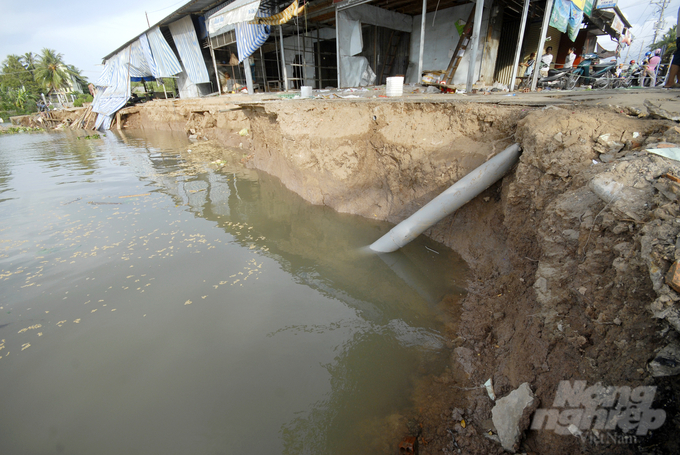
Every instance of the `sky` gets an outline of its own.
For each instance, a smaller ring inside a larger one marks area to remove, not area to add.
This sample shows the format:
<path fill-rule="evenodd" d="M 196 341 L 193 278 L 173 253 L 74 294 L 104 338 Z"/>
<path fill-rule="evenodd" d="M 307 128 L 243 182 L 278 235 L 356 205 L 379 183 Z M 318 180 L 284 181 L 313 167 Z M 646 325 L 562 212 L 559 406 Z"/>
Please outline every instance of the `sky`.
<path fill-rule="evenodd" d="M 147 12 L 151 26 L 189 1 L 187 0 L 118 0 L 114 2 L 105 2 L 98 0 L 0 0 L 0 63 L 10 54 L 22 55 L 28 52 L 40 53 L 43 48 L 52 49 L 62 54 L 65 62 L 76 66 L 91 81 L 97 80 L 102 71 L 102 58 L 148 28 L 145 12 Z"/>
<path fill-rule="evenodd" d="M 641 47 L 643 56 L 654 37 L 654 24 L 659 18 L 657 7 L 648 0 L 619 0 L 618 3 L 619 8 L 632 26 L 631 31 L 634 37 L 633 42 L 629 49 L 625 48 L 622 52 L 620 61 L 624 61 L 624 57 L 628 56 L 626 61 L 635 60 L 639 60 Z M 680 0 L 671 0 L 668 5 L 663 16 L 665 24 L 664 32 L 673 26 L 677 24 L 678 10 L 680 7 Z M 617 43 L 608 37 L 602 37 L 598 41 L 601 46 L 609 50 L 615 50 Z M 664 34 L 660 31 L 658 39 Z"/>
<path fill-rule="evenodd" d="M 101 58 L 147 29 L 147 11 L 151 26 L 187 2 L 189 0 L 118 0 L 114 3 L 95 0 L 0 0 L 0 63 L 10 54 L 22 55 L 28 52 L 40 53 L 45 46 L 62 54 L 66 63 L 75 65 L 91 81 L 95 81 L 102 72 Z M 647 46 L 653 38 L 653 24 L 659 18 L 655 6 L 648 0 L 619 0 L 618 5 L 633 27 L 634 40 L 630 50 L 624 49 L 622 56 L 637 60 L 642 45 Z M 676 23 L 680 0 L 671 0 L 664 16 L 666 30 Z M 611 50 L 617 45 L 606 37 L 599 40 L 601 47 Z"/>

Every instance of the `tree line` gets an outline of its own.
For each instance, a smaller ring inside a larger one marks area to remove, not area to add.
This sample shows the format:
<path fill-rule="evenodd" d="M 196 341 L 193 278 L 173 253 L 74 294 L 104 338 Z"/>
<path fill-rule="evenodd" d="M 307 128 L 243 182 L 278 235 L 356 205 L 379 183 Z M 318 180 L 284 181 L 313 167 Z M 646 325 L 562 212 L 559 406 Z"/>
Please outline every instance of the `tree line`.
<path fill-rule="evenodd" d="M 72 91 L 81 92 L 87 87 L 88 81 L 75 66 L 65 63 L 62 54 L 50 49 L 44 48 L 40 54 L 29 52 L 22 55 L 8 55 L 0 67 L 0 116 L 4 116 L 2 110 L 6 114 L 19 115 L 37 111 L 37 103 L 41 98 L 41 94 L 48 96 L 54 93 L 61 94 Z"/>

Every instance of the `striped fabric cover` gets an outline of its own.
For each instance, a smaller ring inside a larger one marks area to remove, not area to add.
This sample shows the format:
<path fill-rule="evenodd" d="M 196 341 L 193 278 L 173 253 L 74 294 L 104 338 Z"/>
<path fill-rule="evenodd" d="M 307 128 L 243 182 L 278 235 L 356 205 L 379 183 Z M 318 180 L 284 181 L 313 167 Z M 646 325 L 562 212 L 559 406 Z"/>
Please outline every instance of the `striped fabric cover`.
<path fill-rule="evenodd" d="M 111 85 L 111 81 L 113 77 L 113 74 L 115 70 L 113 65 L 114 59 L 112 58 L 105 62 L 105 67 L 100 76 L 93 84 L 98 87 L 107 87 Z"/>
<path fill-rule="evenodd" d="M 223 33 L 226 26 L 238 24 L 237 23 L 250 21 L 256 17 L 261 5 L 261 0 L 235 0 L 210 16 L 207 21 L 207 29 L 211 37 Z"/>
<path fill-rule="evenodd" d="M 183 70 L 182 69 L 177 58 L 167 42 L 166 41 L 159 27 L 155 27 L 146 33 L 148 38 L 153 57 L 159 71 L 160 77 L 169 77 L 179 73 Z"/>
<path fill-rule="evenodd" d="M 133 51 L 132 45 L 121 51 L 106 62 L 105 73 L 108 69 L 107 79 L 108 78 L 106 89 L 98 91 L 93 101 L 92 110 L 100 114 L 97 119 L 95 127 L 99 128 L 100 126 L 107 130 L 110 125 L 111 118 L 118 110 L 124 106 L 130 96 L 130 75 L 128 70 L 128 66 L 132 73 Z M 136 66 L 141 64 L 137 61 L 135 61 Z M 108 120 L 103 117 L 109 117 Z"/>
<path fill-rule="evenodd" d="M 236 33 L 237 49 L 240 63 L 251 55 L 266 42 L 270 35 L 270 26 L 266 25 L 257 25 L 249 23 L 239 23 L 236 27 Z M 260 17 L 265 17 L 268 12 L 258 11 L 257 16 Z"/>
<path fill-rule="evenodd" d="M 198 41 L 193 23 L 190 15 L 183 18 L 168 25 L 176 45 L 185 69 L 190 80 L 194 83 L 209 83 L 210 81 L 207 69 L 205 63 Z"/>
<path fill-rule="evenodd" d="M 139 43 L 152 76 L 156 78 L 160 78 L 162 77 L 154 59 L 150 46 L 148 38 L 145 33 L 139 36 Z"/>
<path fill-rule="evenodd" d="M 146 33 L 142 34 L 138 40 L 106 61 L 104 71 L 94 84 L 99 88 L 93 102 L 92 109 L 99 114 L 95 124 L 96 128 L 109 129 L 113 116 L 120 109 L 125 105 L 130 96 L 130 78 L 152 77 L 170 77 L 182 71 L 181 65 L 160 31 L 158 26 Z M 195 40 L 195 32 L 191 23 L 193 35 Z"/>
<path fill-rule="evenodd" d="M 130 67 L 129 76 L 136 78 L 153 76 L 149 65 L 145 57 L 140 41 L 138 40 L 132 43 L 129 47 L 131 50 L 129 63 Z"/>

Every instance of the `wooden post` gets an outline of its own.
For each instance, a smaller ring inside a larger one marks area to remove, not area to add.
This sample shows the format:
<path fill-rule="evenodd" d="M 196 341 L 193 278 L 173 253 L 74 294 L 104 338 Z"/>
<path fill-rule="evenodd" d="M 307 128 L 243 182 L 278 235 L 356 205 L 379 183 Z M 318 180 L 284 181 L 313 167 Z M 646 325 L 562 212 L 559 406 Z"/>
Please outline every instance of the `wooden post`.
<path fill-rule="evenodd" d="M 214 67 L 216 79 L 217 81 L 218 94 L 220 95 L 222 94 L 221 87 L 219 72 L 217 67 L 216 62 L 214 51 L 211 41 L 209 37 L 209 43 L 210 51 Z"/>

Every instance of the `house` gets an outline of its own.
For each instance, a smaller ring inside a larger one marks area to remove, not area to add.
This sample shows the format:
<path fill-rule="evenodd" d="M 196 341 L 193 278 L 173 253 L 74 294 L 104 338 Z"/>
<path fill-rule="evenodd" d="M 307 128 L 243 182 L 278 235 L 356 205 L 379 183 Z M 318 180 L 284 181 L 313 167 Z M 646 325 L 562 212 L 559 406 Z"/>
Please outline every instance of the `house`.
<path fill-rule="evenodd" d="M 147 30 L 104 57 L 105 71 L 95 84 L 101 88 L 92 108 L 101 115 L 97 126 L 108 127 L 114 113 L 124 105 L 130 95 L 129 80 L 176 79 L 180 98 L 216 95 L 247 87 L 248 92 L 298 89 L 303 86 L 318 88 L 385 84 L 387 76 L 404 75 L 406 83 L 420 83 L 423 73 L 443 72 L 449 84 L 491 85 L 495 82 L 512 86 L 518 60 L 532 52 L 542 53 L 547 42 L 554 48 L 555 62 L 563 62 L 569 47 L 575 47 L 580 55 L 596 50 L 597 35 L 607 34 L 621 43 L 629 36 L 630 25 L 612 0 L 569 0 L 480 0 L 476 2 L 463 0 L 310 0 L 231 0 L 224 2 L 209 0 L 191 0 Z M 562 29 L 565 13 L 577 18 Z M 473 22 L 472 35 L 466 34 L 465 24 Z M 462 56 L 455 69 L 451 68 L 452 58 Z"/>

